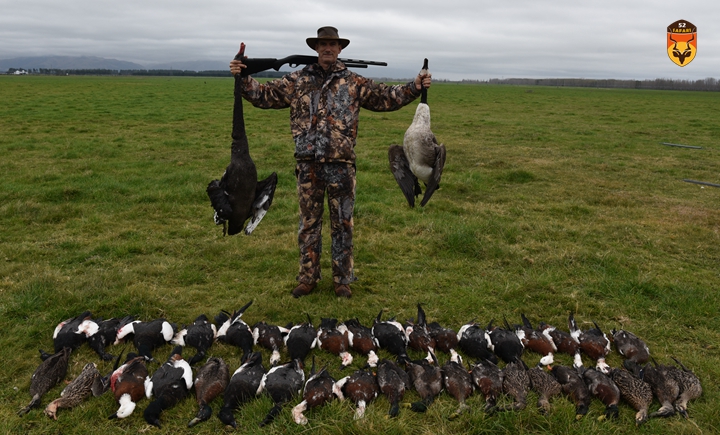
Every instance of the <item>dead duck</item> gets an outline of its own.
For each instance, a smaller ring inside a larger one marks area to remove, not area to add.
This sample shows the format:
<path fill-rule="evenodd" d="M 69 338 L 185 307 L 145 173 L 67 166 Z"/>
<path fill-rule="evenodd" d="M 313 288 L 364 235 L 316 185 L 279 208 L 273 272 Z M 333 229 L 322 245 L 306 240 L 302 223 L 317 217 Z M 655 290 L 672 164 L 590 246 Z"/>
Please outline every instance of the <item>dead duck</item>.
<path fill-rule="evenodd" d="M 120 328 L 117 333 L 115 343 L 116 344 L 125 339 L 132 333 L 133 343 L 139 355 L 143 356 L 149 361 L 153 361 L 152 355 L 152 351 L 161 346 L 171 341 L 177 331 L 176 325 L 162 318 L 146 322 L 136 320 L 129 323 Z"/>
<path fill-rule="evenodd" d="M 473 391 L 473 378 L 463 364 L 462 357 L 453 350 L 450 359 L 442 366 L 443 384 L 444 389 L 459 403 L 458 409 L 449 416 L 449 420 L 454 420 L 463 412 L 469 408 L 465 403 L 466 399 L 472 395 Z"/>
<path fill-rule="evenodd" d="M 429 351 L 435 352 L 435 343 L 428 331 L 425 313 L 420 303 L 417 307 L 418 312 L 416 321 L 407 321 L 405 327 L 405 333 L 408 339 L 408 347 L 417 351 L 425 353 Z"/>
<path fill-rule="evenodd" d="M 32 398 L 29 404 L 18 412 L 18 415 L 23 415 L 29 412 L 33 408 L 39 405 L 43 395 L 65 378 L 67 373 L 69 358 L 71 353 L 71 349 L 67 347 L 45 359 L 42 362 L 36 369 L 31 377 L 29 392 Z"/>
<path fill-rule="evenodd" d="M 644 364 L 649 361 L 650 355 L 649 349 L 645 342 L 634 334 L 623 329 L 617 330 L 613 329 L 611 332 L 611 337 L 619 354 L 637 364 Z"/>
<path fill-rule="evenodd" d="M 465 353 L 469 357 L 477 360 L 481 359 L 485 359 L 497 364 L 498 360 L 497 356 L 493 353 L 493 347 L 490 337 L 485 329 L 473 321 L 462 326 L 457 333 L 458 343 L 459 349 Z"/>
<path fill-rule="evenodd" d="M 514 328 L 511 328 L 506 319 L 505 322 L 505 328 L 494 326 L 492 319 L 486 329 L 487 334 L 490 338 L 493 350 L 495 354 L 506 363 L 510 363 L 520 359 L 524 351 L 524 346 L 519 338 L 516 334 Z"/>
<path fill-rule="evenodd" d="M 610 367 L 605 361 L 607 354 L 611 351 L 610 342 L 607 337 L 600 328 L 597 323 L 593 322 L 594 327 L 584 331 L 579 328 L 574 318 L 573 313 L 570 313 L 568 322 L 571 336 L 577 341 L 582 352 L 596 362 L 596 368 L 604 373 L 608 373 Z"/>
<path fill-rule="evenodd" d="M 269 324 L 263 321 L 260 321 L 255 324 L 252 329 L 253 340 L 255 345 L 258 345 L 272 352 L 269 361 L 270 365 L 274 366 L 278 364 L 281 358 L 280 353 L 280 349 L 284 343 L 284 337 L 288 334 L 289 329 L 275 325 Z"/>
<path fill-rule="evenodd" d="M 403 363 L 409 360 L 407 353 L 407 348 L 408 338 L 402 325 L 393 318 L 383 321 L 381 319 L 382 309 L 374 321 L 372 329 L 372 334 L 375 340 L 377 347 L 386 350 L 398 358 L 398 362 Z"/>
<path fill-rule="evenodd" d="M 187 361 L 182 358 L 182 346 L 176 346 L 167 361 L 162 365 L 158 369 L 151 377 L 146 379 L 145 386 L 145 392 L 148 399 L 155 398 L 147 407 L 144 411 L 143 415 L 146 422 L 159 428 L 161 427 L 160 416 L 163 411 L 173 407 L 187 396 L 193 384 L 193 376 L 192 369 Z"/>
<path fill-rule="evenodd" d="M 582 367 L 583 365 L 581 354 L 580 345 L 568 332 L 558 329 L 554 326 L 549 325 L 544 322 L 540 322 L 538 328 L 551 337 L 558 352 L 573 356 L 573 367 Z"/>
<path fill-rule="evenodd" d="M 652 364 L 648 363 L 642 366 L 630 360 L 625 360 L 623 364 L 629 370 L 638 376 L 650 386 L 653 393 L 657 399 L 661 406 L 657 411 L 649 414 L 648 418 L 665 417 L 669 417 L 675 414 L 674 403 L 680 393 L 680 387 L 675 377 L 669 374 L 669 366 L 660 365 L 653 359 Z"/>
<path fill-rule="evenodd" d="M 283 338 L 289 355 L 292 360 L 298 360 L 303 363 L 310 351 L 316 347 L 317 343 L 317 332 L 313 325 L 309 315 L 307 315 L 307 321 L 289 328 L 289 333 Z"/>
<path fill-rule="evenodd" d="M 440 394 L 443 388 L 443 373 L 435 355 L 430 351 L 428 358 L 412 361 L 408 361 L 406 365 L 409 376 L 410 383 L 417 392 L 422 400 L 409 404 L 410 409 L 418 413 L 426 412 L 429 406 L 433 403 L 435 398 Z"/>
<path fill-rule="evenodd" d="M 400 367 L 395 362 L 385 359 L 381 359 L 377 364 L 377 382 L 381 392 L 384 394 L 390 404 L 388 415 L 390 417 L 395 417 L 399 415 L 400 404 L 407 390 L 411 386 L 407 372 Z"/>
<path fill-rule="evenodd" d="M 435 342 L 435 350 L 448 354 L 450 354 L 451 350 L 455 350 L 458 345 L 458 339 L 457 332 L 450 328 L 444 327 L 437 322 L 432 322 L 427 325 L 427 329 L 431 339 Z"/>
<path fill-rule="evenodd" d="M 376 353 L 378 349 L 378 346 L 372 333 L 372 329 L 362 325 L 356 317 L 343 322 L 348 332 L 348 342 L 351 349 L 367 357 L 367 365 L 374 368 L 378 362 L 378 357 Z"/>
<path fill-rule="evenodd" d="M 218 340 L 238 348 L 242 351 L 241 361 L 244 361 L 251 351 L 255 342 L 255 338 L 252 330 L 247 323 L 242 320 L 242 316 L 245 311 L 252 303 L 252 300 L 249 303 L 237 310 L 231 315 L 227 312 L 223 311 L 215 317 L 215 321 L 218 326 L 217 337 Z"/>
<path fill-rule="evenodd" d="M 632 374 L 627 370 L 615 368 L 610 370 L 609 375 L 618 387 L 620 391 L 622 399 L 632 406 L 636 410 L 635 421 L 637 426 L 641 425 L 647 420 L 649 407 L 653 400 L 652 388 L 645 382 Z"/>
<path fill-rule="evenodd" d="M 322 368 L 319 372 L 316 372 L 315 361 L 314 356 L 313 359 L 310 375 L 305 385 L 301 402 L 293 408 L 292 413 L 293 419 L 297 424 L 304 425 L 308 423 L 308 420 L 303 413 L 307 410 L 324 405 L 336 397 L 343 398 L 342 393 L 336 386 L 335 380 L 329 373 L 326 366 Z"/>
<path fill-rule="evenodd" d="M 484 409 L 486 413 L 492 413 L 496 410 L 497 398 L 502 394 L 503 374 L 500 368 L 494 363 L 485 359 L 480 359 L 473 367 L 471 371 L 471 375 L 475 386 L 483 395 L 485 399 L 485 405 Z"/>
<path fill-rule="evenodd" d="M 549 370 L 545 369 L 546 365 L 540 363 L 526 371 L 530 380 L 531 389 L 537 393 L 538 397 L 537 405 L 540 413 L 545 414 L 549 413 L 551 409 L 550 399 L 562 392 L 562 387 L 555 377 L 550 374 Z"/>
<path fill-rule="evenodd" d="M 243 363 L 233 374 L 223 394 L 223 405 L 217 416 L 225 425 L 232 426 L 234 429 L 237 425 L 234 415 L 234 410 L 238 409 L 242 404 L 246 403 L 255 398 L 266 370 L 262 363 L 262 354 L 259 352 L 252 352 Z"/>
<path fill-rule="evenodd" d="M 562 387 L 562 391 L 572 400 L 575 405 L 576 420 L 580 419 L 588 413 L 591 400 L 591 395 L 588 387 L 579 373 L 580 368 L 561 365 L 553 365 L 551 371 L 553 375 Z"/>
<path fill-rule="evenodd" d="M 98 382 L 102 376 L 98 370 L 95 363 L 87 363 L 83 368 L 82 372 L 62 390 L 60 398 L 54 400 L 48 404 L 44 411 L 45 415 L 57 421 L 57 413 L 60 408 L 72 408 L 78 405 L 84 400 L 92 394 L 98 395 L 102 394 L 104 390 L 96 390 Z M 94 394 L 93 390 L 97 391 Z"/>
<path fill-rule="evenodd" d="M 525 348 L 541 355 L 540 364 L 544 366 L 551 365 L 554 361 L 554 353 L 557 352 L 557 348 L 550 334 L 548 329 L 534 328 L 528 318 L 523 314 L 521 314 L 522 324 L 515 327 L 515 333 L 521 341 Z"/>
<path fill-rule="evenodd" d="M 170 342 L 175 345 L 192 347 L 196 349 L 196 354 L 187 362 L 192 366 L 203 359 L 215 340 L 218 332 L 215 325 L 210 322 L 205 314 L 200 314 L 191 325 L 177 332 Z"/>
<path fill-rule="evenodd" d="M 201 422 L 208 420 L 212 414 L 212 409 L 209 404 L 224 392 L 229 382 L 229 368 L 223 359 L 218 357 L 211 357 L 207 361 L 198 371 L 193 384 L 199 409 L 196 416 L 188 423 L 188 427 L 192 427 Z"/>
<path fill-rule="evenodd" d="M 422 87 L 421 101 L 418 105 L 413 120 L 404 137 L 403 145 L 390 145 L 388 152 L 390 168 L 410 207 L 414 207 L 415 197 L 422 193 L 418 180 L 423 181 L 426 187 L 425 193 L 420 205 L 424 206 L 439 187 L 446 156 L 446 150 L 444 144 L 439 144 L 430 127 L 431 122 L 430 111 L 427 101 L 427 89 Z M 427 73 L 428 61 L 426 58 L 422 69 Z"/>
<path fill-rule="evenodd" d="M 287 363 L 271 368 L 263 377 L 257 391 L 257 395 L 266 391 L 273 401 L 274 405 L 267 414 L 259 426 L 262 427 L 272 422 L 282 409 L 282 407 L 300 393 L 305 380 L 305 375 L 302 366 L 302 361 L 297 358 Z"/>
<path fill-rule="evenodd" d="M 359 369 L 349 376 L 343 378 L 338 381 L 337 385 L 344 397 L 350 400 L 357 406 L 354 414 L 354 419 L 360 419 L 364 417 L 367 405 L 377 398 L 380 391 L 375 375 L 371 372 L 365 370 Z"/>
<path fill-rule="evenodd" d="M 57 353 L 66 347 L 73 351 L 77 349 L 88 340 L 88 337 L 96 333 L 99 327 L 96 322 L 92 319 L 92 315 L 90 311 L 85 311 L 79 315 L 65 320 L 57 324 L 53 332 L 53 338 L 54 352 Z M 51 355 L 41 351 L 41 360 Z"/>
<path fill-rule="evenodd" d="M 349 336 L 347 328 L 344 324 L 338 324 L 338 320 L 333 318 L 321 318 L 321 322 L 317 334 L 317 344 L 319 348 L 328 352 L 341 358 L 341 369 L 343 369 L 352 363 L 354 357 L 349 353 L 350 347 L 349 340 Z"/>
<path fill-rule="evenodd" d="M 111 375 L 110 380 L 110 387 L 113 393 L 115 399 L 119 406 L 118 410 L 113 414 L 109 416 L 109 419 L 117 418 L 122 419 L 127 417 L 133 413 L 137 403 L 145 397 L 145 382 L 148 377 L 148 373 L 145 358 L 134 353 L 127 354 L 124 364 L 119 367 L 117 365 L 122 355 L 118 356 L 115 369 Z"/>
<path fill-rule="evenodd" d="M 217 225 L 223 225 L 224 232 L 227 224 L 227 235 L 235 235 L 244 229 L 246 235 L 250 235 L 263 218 L 271 205 L 277 182 L 277 176 L 275 172 L 263 180 L 258 180 L 256 166 L 249 153 L 249 146 L 245 126 L 241 91 L 243 86 L 242 78 L 238 74 L 235 78 L 231 157 L 230 162 L 220 180 L 212 180 L 206 190 L 215 211 L 214 220 Z M 235 58 L 239 60 L 243 60 L 245 44 L 241 44 L 241 48 Z M 244 224 L 249 219 L 247 226 Z"/>
<path fill-rule="evenodd" d="M 687 405 L 689 401 L 698 398 L 702 395 L 702 386 L 699 378 L 689 369 L 682 364 L 679 360 L 674 357 L 670 357 L 680 366 L 678 367 L 670 366 L 669 372 L 671 376 L 675 377 L 680 387 L 680 393 L 674 404 L 676 411 L 685 418 L 688 418 Z"/>
<path fill-rule="evenodd" d="M 98 330 L 93 334 L 88 337 L 88 346 L 95 351 L 102 360 L 109 361 L 115 358 L 112 354 L 105 352 L 106 347 L 114 343 L 118 330 L 123 326 L 133 321 L 135 319 L 131 316 L 127 316 L 122 318 L 99 319 L 95 321 L 98 326 Z"/>
<path fill-rule="evenodd" d="M 496 409 L 499 411 L 519 411 L 525 409 L 527 402 L 527 394 L 530 388 L 530 379 L 527 373 L 527 368 L 522 360 L 519 358 L 507 364 L 502 370 L 502 377 L 503 393 L 514 398 L 513 403 Z"/>
<path fill-rule="evenodd" d="M 605 413 L 601 419 L 617 419 L 619 415 L 618 405 L 621 398 L 621 394 L 619 389 L 613 380 L 607 375 L 600 371 L 590 367 L 583 371 L 582 377 L 590 392 L 593 396 L 598 398 L 605 406 Z"/>

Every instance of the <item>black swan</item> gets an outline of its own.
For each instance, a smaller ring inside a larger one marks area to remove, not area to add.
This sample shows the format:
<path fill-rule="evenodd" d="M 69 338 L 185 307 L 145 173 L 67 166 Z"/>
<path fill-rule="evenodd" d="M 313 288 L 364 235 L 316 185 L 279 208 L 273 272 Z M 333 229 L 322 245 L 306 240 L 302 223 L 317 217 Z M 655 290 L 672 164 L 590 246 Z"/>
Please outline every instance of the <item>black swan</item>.
<path fill-rule="evenodd" d="M 263 180 L 258 180 L 256 166 L 250 155 L 244 121 L 242 99 L 242 80 L 241 75 L 235 76 L 231 160 L 220 180 L 212 180 L 206 190 L 215 211 L 214 219 L 217 225 L 223 225 L 224 233 L 227 224 L 227 235 L 233 235 L 238 233 L 244 228 L 245 234 L 249 235 L 258 225 L 271 205 L 277 181 L 277 176 L 275 172 Z M 245 46 L 243 42 L 235 59 L 243 60 Z M 250 219 L 246 227 L 245 222 Z"/>

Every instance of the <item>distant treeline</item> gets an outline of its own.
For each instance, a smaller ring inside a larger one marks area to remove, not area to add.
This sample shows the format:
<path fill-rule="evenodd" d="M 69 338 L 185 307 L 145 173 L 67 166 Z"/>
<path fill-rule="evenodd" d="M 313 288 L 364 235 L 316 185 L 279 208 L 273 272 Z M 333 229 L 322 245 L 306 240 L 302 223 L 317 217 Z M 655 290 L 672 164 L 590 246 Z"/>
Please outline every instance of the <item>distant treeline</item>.
<path fill-rule="evenodd" d="M 670 79 L 636 80 L 600 79 L 564 78 L 532 79 L 526 78 L 490 79 L 486 81 L 481 81 L 463 80 L 462 83 L 481 83 L 515 85 L 533 86 L 576 87 L 613 88 L 638 89 L 673 90 L 712 91 L 720 91 L 720 81 L 712 77 L 699 80 L 680 80 Z"/>
<path fill-rule="evenodd" d="M 16 71 L 25 71 L 29 74 L 50 75 L 98 75 L 121 76 L 186 76 L 209 77 L 231 77 L 230 70 L 211 70 L 203 71 L 181 70 L 164 69 L 142 70 L 122 70 L 100 69 L 48 69 L 44 68 L 26 69 L 9 68 L 6 74 L 15 74 Z M 283 72 L 267 71 L 252 75 L 255 77 L 262 77 L 271 78 L 280 77 L 286 73 Z"/>
<path fill-rule="evenodd" d="M 544 79 L 518 78 L 479 80 L 463 80 L 459 83 L 480 84 L 490 84 L 536 86 L 612 88 L 670 90 L 720 91 L 720 80 L 710 77 L 705 79 L 695 80 L 658 79 L 648 80 L 591 79 L 577 78 L 550 78 Z M 229 70 L 208 70 L 204 71 L 156 69 L 150 70 L 122 70 L 100 69 L 24 69 L 10 68 L 6 74 L 13 74 L 17 71 L 25 71 L 29 74 L 52 75 L 99 75 L 122 76 L 185 76 L 208 77 L 231 77 Z M 265 71 L 254 75 L 254 77 L 267 78 L 274 78 L 281 77 L 288 72 Z M 384 78 L 380 81 L 397 81 L 402 82 L 411 79 L 400 79 Z M 452 82 L 441 79 L 436 82 Z"/>

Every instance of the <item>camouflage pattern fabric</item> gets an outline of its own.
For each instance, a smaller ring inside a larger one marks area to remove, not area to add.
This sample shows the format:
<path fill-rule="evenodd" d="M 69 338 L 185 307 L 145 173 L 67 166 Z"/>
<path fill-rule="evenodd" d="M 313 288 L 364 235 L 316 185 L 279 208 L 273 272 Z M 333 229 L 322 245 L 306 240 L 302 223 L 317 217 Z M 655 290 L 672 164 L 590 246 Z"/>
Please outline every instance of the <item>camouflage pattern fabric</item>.
<path fill-rule="evenodd" d="M 290 108 L 290 121 L 292 134 L 295 142 L 295 156 L 298 161 L 337 162 L 355 163 L 354 148 L 356 141 L 360 108 L 375 111 L 392 111 L 397 110 L 415 100 L 420 94 L 412 81 L 404 85 L 395 85 L 391 86 L 368 79 L 348 70 L 342 62 L 338 61 L 329 72 L 325 72 L 318 64 L 309 65 L 284 77 L 261 84 L 249 76 L 244 78 L 245 82 L 243 97 L 256 107 L 277 109 Z"/>
<path fill-rule="evenodd" d="M 297 278 L 299 282 L 311 284 L 321 280 L 320 261 L 322 246 L 321 234 L 323 219 L 325 191 L 327 192 L 331 231 L 332 265 L 333 281 L 338 284 L 349 284 L 356 280 L 353 271 L 353 214 L 355 199 L 355 179 L 356 169 L 353 164 L 338 163 L 299 162 L 296 167 L 297 185 L 300 213 L 298 236 L 298 243 L 300 251 L 300 270 Z"/>

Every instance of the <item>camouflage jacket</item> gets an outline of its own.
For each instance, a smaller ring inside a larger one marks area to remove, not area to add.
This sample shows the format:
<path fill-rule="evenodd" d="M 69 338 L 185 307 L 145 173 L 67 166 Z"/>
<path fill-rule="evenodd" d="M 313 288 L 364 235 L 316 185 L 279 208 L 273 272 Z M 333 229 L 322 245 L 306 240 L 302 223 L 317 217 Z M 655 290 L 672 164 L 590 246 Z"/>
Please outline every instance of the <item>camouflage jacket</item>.
<path fill-rule="evenodd" d="M 420 94 L 413 82 L 402 85 L 391 86 L 368 79 L 348 70 L 342 62 L 338 61 L 330 71 L 326 72 L 317 64 L 309 65 L 302 69 L 288 74 L 281 78 L 261 84 L 250 77 L 245 78 L 245 84 L 242 94 L 244 98 L 256 107 L 277 109 L 290 108 L 290 118 L 291 130 L 295 143 L 295 158 L 299 161 L 334 162 L 344 162 L 353 163 L 355 159 L 354 148 L 356 141 L 360 107 L 373 111 L 392 111 L 397 110 L 415 100 Z"/>

